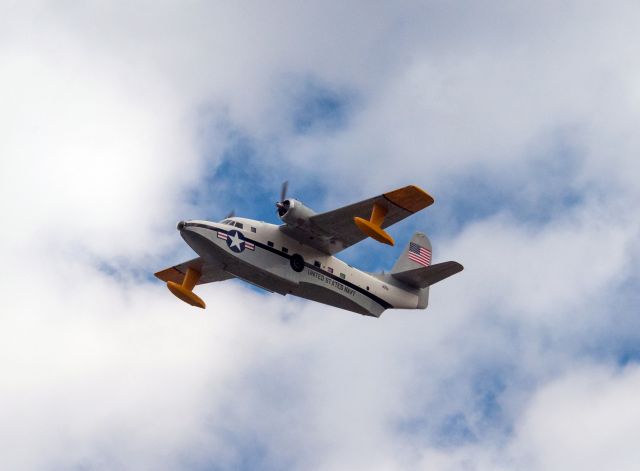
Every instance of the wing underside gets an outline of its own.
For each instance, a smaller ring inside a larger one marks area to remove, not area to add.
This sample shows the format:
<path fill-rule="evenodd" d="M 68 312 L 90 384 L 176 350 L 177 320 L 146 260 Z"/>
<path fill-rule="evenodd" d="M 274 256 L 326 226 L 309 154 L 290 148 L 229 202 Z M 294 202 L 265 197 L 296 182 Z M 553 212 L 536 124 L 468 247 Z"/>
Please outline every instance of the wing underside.
<path fill-rule="evenodd" d="M 384 218 L 377 227 L 384 229 L 425 208 L 434 202 L 433 198 L 421 189 L 412 185 L 405 187 L 334 210 L 314 215 L 309 219 L 309 224 L 305 227 L 282 225 L 281 230 L 290 236 L 325 253 L 333 255 L 359 242 L 368 237 L 354 221 L 354 217 L 373 221 L 374 217 L 372 213 L 374 207 L 382 208 Z"/>
<path fill-rule="evenodd" d="M 216 265 L 208 264 L 201 258 L 199 257 L 165 269 L 155 273 L 156 277 L 166 282 L 171 281 L 181 285 L 189 267 L 195 270 L 201 275 L 195 285 L 204 284 L 219 281 L 223 281 L 235 277 Z"/>

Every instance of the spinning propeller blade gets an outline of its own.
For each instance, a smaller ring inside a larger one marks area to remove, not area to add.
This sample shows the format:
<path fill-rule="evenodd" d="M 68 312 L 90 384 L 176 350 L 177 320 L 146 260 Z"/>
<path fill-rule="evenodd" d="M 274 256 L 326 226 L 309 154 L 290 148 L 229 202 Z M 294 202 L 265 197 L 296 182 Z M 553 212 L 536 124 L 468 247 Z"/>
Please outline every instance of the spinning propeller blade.
<path fill-rule="evenodd" d="M 281 202 L 285 200 L 288 188 L 288 181 L 284 181 L 282 184 L 281 188 L 280 199 L 279 201 Z"/>
<path fill-rule="evenodd" d="M 282 184 L 281 189 L 280 198 L 278 202 L 276 202 L 276 206 L 278 215 L 281 216 L 285 213 L 286 213 L 287 207 L 285 204 L 288 187 L 288 181 L 284 181 Z"/>

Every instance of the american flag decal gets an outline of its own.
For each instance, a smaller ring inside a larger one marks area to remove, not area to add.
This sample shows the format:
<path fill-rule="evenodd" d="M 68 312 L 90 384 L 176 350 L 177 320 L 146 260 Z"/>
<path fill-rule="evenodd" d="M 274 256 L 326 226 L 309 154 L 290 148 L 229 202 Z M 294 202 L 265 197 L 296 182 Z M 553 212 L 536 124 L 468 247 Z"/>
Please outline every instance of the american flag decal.
<path fill-rule="evenodd" d="M 425 267 L 429 266 L 431 262 L 431 251 L 413 242 L 410 242 L 408 254 L 409 259 Z"/>
<path fill-rule="evenodd" d="M 224 240 L 227 240 L 227 234 L 222 232 L 217 232 L 217 237 Z"/>

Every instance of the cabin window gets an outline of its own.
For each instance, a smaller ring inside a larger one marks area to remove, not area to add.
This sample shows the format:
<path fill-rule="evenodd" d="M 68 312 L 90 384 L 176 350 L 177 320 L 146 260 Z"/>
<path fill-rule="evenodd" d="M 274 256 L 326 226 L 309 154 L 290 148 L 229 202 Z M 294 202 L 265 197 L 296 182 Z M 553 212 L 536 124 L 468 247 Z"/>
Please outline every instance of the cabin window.
<path fill-rule="evenodd" d="M 321 266 L 320 262 L 318 261 L 314 261 L 314 266 L 320 268 Z"/>
<path fill-rule="evenodd" d="M 340 273 L 340 277 L 343 279 L 346 279 L 346 275 L 344 273 Z"/>
<path fill-rule="evenodd" d="M 282 249 L 282 250 L 284 253 L 288 253 L 288 248 L 287 248 L 283 246 Z"/>
<path fill-rule="evenodd" d="M 251 231 L 252 233 L 256 233 L 257 231 L 256 227 L 251 226 Z"/>
<path fill-rule="evenodd" d="M 273 247 L 274 245 L 275 244 L 271 241 L 268 241 L 267 244 L 269 247 Z"/>
<path fill-rule="evenodd" d="M 235 225 L 237 228 L 242 229 L 243 229 L 243 224 L 238 222 L 236 222 Z"/>
<path fill-rule="evenodd" d="M 333 268 L 329 267 L 327 267 L 327 271 L 332 274 L 333 274 Z"/>

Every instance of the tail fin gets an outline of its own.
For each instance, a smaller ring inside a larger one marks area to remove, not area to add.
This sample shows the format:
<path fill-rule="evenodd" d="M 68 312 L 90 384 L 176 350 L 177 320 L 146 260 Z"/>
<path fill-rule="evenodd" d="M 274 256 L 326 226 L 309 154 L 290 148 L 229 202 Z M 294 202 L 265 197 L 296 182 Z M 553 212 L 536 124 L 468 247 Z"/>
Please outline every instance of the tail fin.
<path fill-rule="evenodd" d="M 432 247 L 430 241 L 426 235 L 420 232 L 415 233 L 411 241 L 405 249 L 390 272 L 391 276 L 402 282 L 414 288 L 426 288 L 438 282 L 463 270 L 463 266 L 456 262 L 450 261 L 433 265 L 431 264 L 432 252 Z"/>
<path fill-rule="evenodd" d="M 396 262 L 391 271 L 391 275 L 421 267 L 427 267 L 431 265 L 432 247 L 430 240 L 424 233 L 416 232 L 413 236 L 410 242 L 405 248 L 402 254 Z"/>

